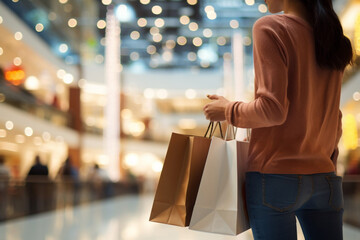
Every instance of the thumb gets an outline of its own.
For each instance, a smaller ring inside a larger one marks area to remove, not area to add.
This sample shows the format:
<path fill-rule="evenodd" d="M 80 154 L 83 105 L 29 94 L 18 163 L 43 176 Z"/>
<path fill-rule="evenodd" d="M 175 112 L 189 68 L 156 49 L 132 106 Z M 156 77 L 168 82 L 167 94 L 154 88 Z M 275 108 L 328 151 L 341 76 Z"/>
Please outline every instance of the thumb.
<path fill-rule="evenodd" d="M 207 95 L 207 97 L 211 100 L 218 100 L 219 98 L 219 96 L 217 95 Z"/>

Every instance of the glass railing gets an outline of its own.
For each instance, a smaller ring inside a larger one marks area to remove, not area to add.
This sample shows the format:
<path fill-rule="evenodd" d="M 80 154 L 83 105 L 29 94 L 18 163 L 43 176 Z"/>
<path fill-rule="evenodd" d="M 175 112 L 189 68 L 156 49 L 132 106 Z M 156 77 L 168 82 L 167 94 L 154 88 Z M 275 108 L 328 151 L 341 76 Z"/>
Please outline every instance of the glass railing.
<path fill-rule="evenodd" d="M 0 103 L 5 103 L 22 110 L 35 116 L 40 118 L 51 122 L 51 123 L 59 126 L 72 127 L 72 123 L 70 114 L 62 111 L 54 107 L 43 102 L 37 98 L 31 93 L 25 89 L 21 87 L 13 85 L 1 77 L 0 78 Z"/>

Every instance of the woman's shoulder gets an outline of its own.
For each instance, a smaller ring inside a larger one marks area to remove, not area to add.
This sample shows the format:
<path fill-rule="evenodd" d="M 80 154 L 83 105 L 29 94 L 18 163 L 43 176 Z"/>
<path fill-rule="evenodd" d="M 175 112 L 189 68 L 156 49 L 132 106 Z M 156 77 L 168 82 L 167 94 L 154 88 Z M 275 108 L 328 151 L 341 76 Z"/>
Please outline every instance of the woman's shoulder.
<path fill-rule="evenodd" d="M 256 21 L 254 25 L 254 29 L 259 28 L 272 28 L 275 30 L 279 29 L 283 29 L 285 28 L 285 24 L 284 20 L 283 15 L 267 15 L 260 18 Z"/>

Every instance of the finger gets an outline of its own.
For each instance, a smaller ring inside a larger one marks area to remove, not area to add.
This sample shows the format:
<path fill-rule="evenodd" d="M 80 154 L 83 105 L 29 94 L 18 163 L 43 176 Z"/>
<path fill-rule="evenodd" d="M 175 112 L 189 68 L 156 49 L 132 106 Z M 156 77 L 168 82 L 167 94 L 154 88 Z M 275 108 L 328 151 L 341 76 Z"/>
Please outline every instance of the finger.
<path fill-rule="evenodd" d="M 217 95 L 207 95 L 207 97 L 211 100 L 215 100 L 219 99 L 219 96 Z"/>

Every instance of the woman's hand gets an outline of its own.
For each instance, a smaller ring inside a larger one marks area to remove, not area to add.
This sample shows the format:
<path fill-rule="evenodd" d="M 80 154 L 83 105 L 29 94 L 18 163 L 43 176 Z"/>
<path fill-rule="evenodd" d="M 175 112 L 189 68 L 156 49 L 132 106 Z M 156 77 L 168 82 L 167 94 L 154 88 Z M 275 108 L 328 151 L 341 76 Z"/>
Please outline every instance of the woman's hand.
<path fill-rule="evenodd" d="M 226 120 L 225 115 L 225 111 L 226 105 L 229 101 L 223 97 L 222 96 L 214 95 L 207 95 L 208 99 L 215 100 L 208 104 L 203 108 L 204 114 L 208 120 L 213 121 L 211 122 L 218 121 L 222 121 Z"/>

